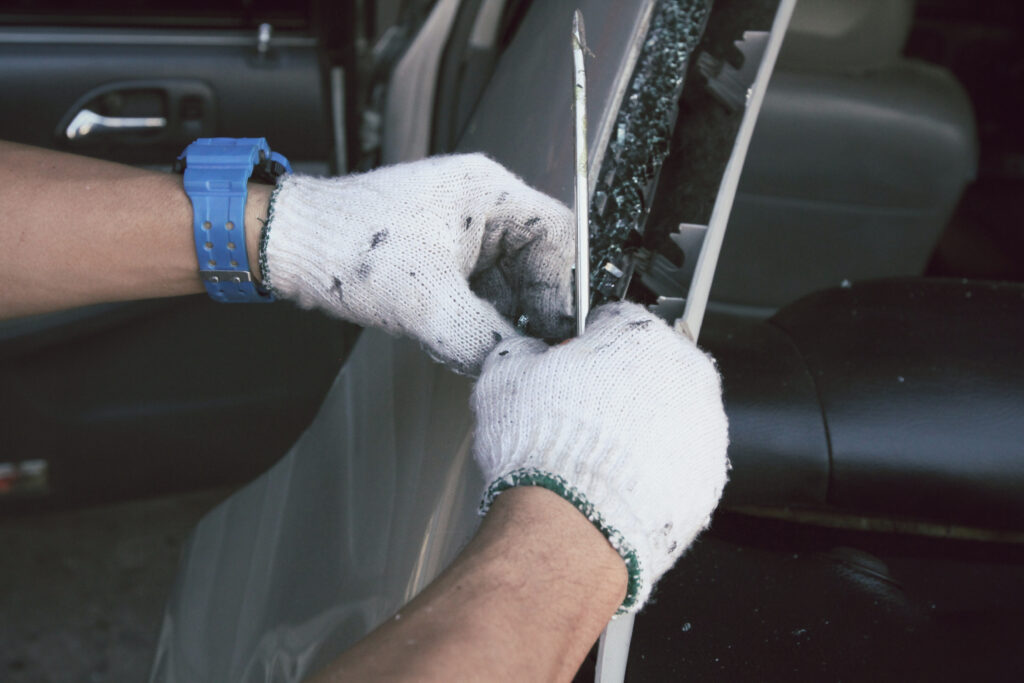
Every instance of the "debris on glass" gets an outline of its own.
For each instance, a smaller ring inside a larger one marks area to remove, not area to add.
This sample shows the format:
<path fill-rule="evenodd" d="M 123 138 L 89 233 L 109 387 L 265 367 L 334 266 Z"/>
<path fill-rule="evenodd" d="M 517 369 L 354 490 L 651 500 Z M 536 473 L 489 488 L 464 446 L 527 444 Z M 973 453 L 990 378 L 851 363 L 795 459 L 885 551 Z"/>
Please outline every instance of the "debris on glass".
<path fill-rule="evenodd" d="M 659 171 L 668 151 L 686 70 L 703 30 L 711 5 L 710 0 L 662 0 L 655 11 L 650 28 L 617 119 L 590 206 L 591 276 L 592 305 L 597 305 L 624 293 L 625 287 L 619 281 L 623 274 L 632 270 L 623 266 L 627 259 L 624 249 L 625 242 L 634 231 L 642 231 Z"/>

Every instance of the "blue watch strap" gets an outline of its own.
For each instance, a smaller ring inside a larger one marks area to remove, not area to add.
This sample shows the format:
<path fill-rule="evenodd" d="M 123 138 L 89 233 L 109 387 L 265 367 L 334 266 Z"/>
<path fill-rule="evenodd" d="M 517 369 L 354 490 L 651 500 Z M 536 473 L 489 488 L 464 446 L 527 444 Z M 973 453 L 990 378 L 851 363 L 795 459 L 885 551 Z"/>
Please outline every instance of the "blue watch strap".
<path fill-rule="evenodd" d="M 271 180 L 282 172 L 291 172 L 290 164 L 282 155 L 272 152 L 265 138 L 201 138 L 189 145 L 178 159 L 184 162 L 184 188 L 193 205 L 193 230 L 200 275 L 210 297 L 219 302 L 272 302 L 273 295 L 257 286 L 250 271 L 245 234 L 245 208 L 247 197 L 247 182 L 257 168 L 261 179 Z"/>

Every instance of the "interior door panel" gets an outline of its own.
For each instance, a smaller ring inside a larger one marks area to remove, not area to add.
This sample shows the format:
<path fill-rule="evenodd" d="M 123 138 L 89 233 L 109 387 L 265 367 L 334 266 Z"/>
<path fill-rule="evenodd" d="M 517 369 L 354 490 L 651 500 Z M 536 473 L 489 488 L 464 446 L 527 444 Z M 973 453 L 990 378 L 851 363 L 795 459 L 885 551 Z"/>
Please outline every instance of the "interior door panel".
<path fill-rule="evenodd" d="M 282 302 L 260 307 L 220 305 L 196 295 L 170 300 L 100 305 L 0 323 L 0 511 L 133 497 L 246 481 L 278 458 L 308 423 L 345 356 L 355 328 Z M 316 37 L 293 30 L 279 35 L 218 27 L 168 28 L 124 27 L 125 17 L 110 17 L 110 26 L 49 26 L 43 17 L 0 29 L 0 138 L 165 170 L 192 139 L 209 136 L 265 137 L 303 172 L 329 173 L 333 144 Z"/>
<path fill-rule="evenodd" d="M 327 161 L 331 151 L 328 121 L 325 111 L 315 40 L 310 37 L 284 37 L 271 41 L 266 53 L 260 54 L 257 33 L 132 29 L 7 29 L 0 30 L 0 53 L 4 106 L 0 108 L 0 133 L 8 140 L 100 156 L 123 162 L 167 166 L 186 144 L 199 135 L 262 136 L 296 162 Z M 118 107 L 130 106 L 139 92 L 153 93 L 157 101 L 135 115 L 166 117 L 168 126 L 156 131 L 117 133 L 70 141 L 64 132 L 73 115 L 91 103 L 112 108 L 109 115 L 119 116 Z"/>

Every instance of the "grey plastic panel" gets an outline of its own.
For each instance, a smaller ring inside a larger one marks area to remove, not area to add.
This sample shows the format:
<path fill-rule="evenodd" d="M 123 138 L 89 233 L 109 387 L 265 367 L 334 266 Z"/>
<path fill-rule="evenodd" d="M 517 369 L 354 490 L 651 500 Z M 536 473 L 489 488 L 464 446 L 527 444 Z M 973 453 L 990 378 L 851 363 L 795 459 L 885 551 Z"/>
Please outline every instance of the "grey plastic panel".
<path fill-rule="evenodd" d="M 563 0 L 534 3 L 521 25 L 514 40 L 501 59 L 489 85 L 458 146 L 458 151 L 484 151 L 493 155 L 535 187 L 571 206 L 573 202 L 574 156 L 572 106 L 572 58 L 568 36 L 573 10 L 579 6 L 587 23 L 586 40 L 595 57 L 587 59 L 587 98 L 590 187 L 595 187 L 594 175 L 599 168 L 620 102 L 633 70 L 650 17 L 653 0 L 626 3 L 601 0 L 574 3 Z"/>
<path fill-rule="evenodd" d="M 450 561 L 471 535 L 478 520 L 474 510 L 484 487 L 471 456 L 470 382 L 427 359 L 415 344 L 368 331 L 362 335 L 309 430 L 274 468 L 207 515 L 191 537 L 165 617 L 152 676 L 153 681 L 298 681 L 336 657 L 417 593 Z"/>
<path fill-rule="evenodd" d="M 780 68 L 815 71 L 857 71 L 893 63 L 900 58 L 914 16 L 914 0 L 798 0 L 779 59 Z"/>
<path fill-rule="evenodd" d="M 326 160 L 331 149 L 315 41 L 273 38 L 268 59 L 257 59 L 255 33 L 204 31 L 146 31 L 127 29 L 52 30 L 10 29 L 0 32 L 0 61 L 4 66 L 0 79 L 5 91 L 0 103 L 0 137 L 37 146 L 54 147 L 57 125 L 84 94 L 109 83 L 127 81 L 192 81 L 207 85 L 214 92 L 210 107 L 216 112 L 215 135 L 266 137 L 294 161 Z M 123 145 L 102 156 L 129 163 L 161 163 L 166 169 L 182 148 L 179 139 L 168 139 L 165 144 L 156 139 L 151 146 Z M 32 103 L 30 112 L 21 104 Z"/>
<path fill-rule="evenodd" d="M 964 187 L 975 176 L 977 160 L 974 119 L 966 93 L 947 71 L 922 63 L 908 61 L 861 76 L 776 72 L 770 85 L 750 149 L 711 296 L 717 302 L 777 308 L 815 290 L 848 280 L 920 274 Z"/>
<path fill-rule="evenodd" d="M 95 306 L 0 322 L 0 440 L 7 461 L 47 460 L 50 486 L 38 495 L 0 495 L 0 510 L 24 510 L 151 495 L 247 481 L 278 459 L 309 422 L 346 354 L 346 325 L 284 303 L 263 307 L 222 307 L 199 296 Z M 257 32 L 214 29 L 126 29 L 97 25 L 87 28 L 0 26 L 0 138 L 80 153 L 167 171 L 186 144 L 199 135 L 265 136 L 302 171 L 325 172 L 331 148 L 316 40 L 310 34 L 276 31 L 263 59 L 256 54 Z M 95 102 L 109 108 L 110 115 L 166 117 L 166 129 L 68 143 L 64 131 L 71 116 Z M 234 339 L 259 340 L 261 344 L 242 344 L 230 353 L 219 353 L 222 344 Z"/>
<path fill-rule="evenodd" d="M 39 318 L 20 335 L 0 340 L 0 440 L 5 461 L 48 460 L 49 485 L 43 495 L 0 495 L 0 512 L 135 498 L 247 482 L 274 464 L 308 426 L 356 338 L 352 325 L 285 303 L 257 306 L 227 306 L 198 295 L 134 302 Z M 255 343 L 230 344 L 232 339 L 260 340 Z"/>
<path fill-rule="evenodd" d="M 918 61 L 907 61 L 857 77 L 777 71 L 772 77 L 752 144 L 740 190 L 746 194 L 903 209 L 926 209 L 941 199 L 945 204 L 956 199 L 947 197 L 974 176 L 977 154 L 974 119 L 968 94 L 947 70 Z"/>
<path fill-rule="evenodd" d="M 383 140 L 381 158 L 384 165 L 416 160 L 428 155 L 430 143 L 434 99 L 442 56 L 460 5 L 460 0 L 439 0 L 392 73 L 387 92 L 387 106 L 384 116 Z"/>

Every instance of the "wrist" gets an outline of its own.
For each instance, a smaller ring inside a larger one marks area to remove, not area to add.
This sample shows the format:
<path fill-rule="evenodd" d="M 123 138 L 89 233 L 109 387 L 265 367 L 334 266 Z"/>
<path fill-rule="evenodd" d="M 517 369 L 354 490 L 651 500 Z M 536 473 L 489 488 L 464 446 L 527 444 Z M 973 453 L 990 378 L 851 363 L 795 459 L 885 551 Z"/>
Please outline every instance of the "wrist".
<path fill-rule="evenodd" d="M 537 663 L 539 668 L 524 675 L 525 680 L 569 680 L 626 595 L 627 573 L 623 561 L 600 532 L 568 502 L 546 489 L 535 487 L 520 487 L 508 491 L 495 504 L 480 529 L 482 576 L 489 577 L 495 592 L 514 604 L 520 613 L 500 624 L 491 624 L 494 618 L 469 626 L 479 631 L 495 627 L 494 637 L 509 638 L 521 628 L 542 634 L 541 641 L 552 644 L 555 660 L 544 665 L 542 657 Z M 528 651 L 537 647 L 524 637 L 516 651 Z M 506 610 L 491 606 L 485 612 L 492 615 Z"/>
<path fill-rule="evenodd" d="M 624 596 L 626 572 L 621 560 L 589 522 L 558 496 L 540 488 L 523 488 L 508 491 L 495 505 L 478 532 L 450 567 L 397 615 L 339 658 L 315 680 L 322 682 L 338 680 L 480 680 L 570 680 Z"/>
<path fill-rule="evenodd" d="M 587 593 L 599 616 L 601 626 L 625 598 L 628 574 L 624 562 L 602 533 L 571 503 L 556 493 L 542 487 L 523 486 L 508 490 L 494 502 L 484 522 L 481 535 L 490 541 L 496 558 L 502 558 L 498 564 L 505 568 L 515 567 L 517 563 L 512 557 L 523 558 L 529 566 L 520 567 L 525 575 L 570 573 L 581 590 Z"/>
<path fill-rule="evenodd" d="M 480 508 L 482 514 L 489 514 L 493 505 L 510 493 L 518 495 L 524 490 L 548 491 L 567 507 L 575 509 L 576 516 L 604 539 L 604 547 L 617 554 L 620 566 L 625 567 L 627 580 L 616 613 L 620 614 L 637 610 L 646 600 L 652 584 L 649 567 L 642 563 L 640 557 L 642 548 L 637 548 L 632 541 L 644 541 L 644 534 L 621 524 L 631 517 L 628 508 L 614 491 L 615 487 L 607 487 L 607 482 L 591 479 L 586 487 L 580 489 L 578 484 L 571 483 L 567 473 L 558 473 L 557 469 L 541 469 L 530 467 L 521 467 L 504 473 L 493 480 L 484 493 Z M 622 529 L 630 532 L 624 536 Z"/>
<path fill-rule="evenodd" d="M 247 189 L 247 197 L 245 211 L 245 236 L 249 269 L 255 279 L 259 282 L 263 283 L 263 275 L 260 265 L 260 249 L 262 235 L 268 219 L 270 199 L 273 192 L 274 186 L 257 183 L 249 183 Z"/>

